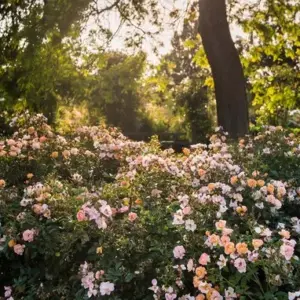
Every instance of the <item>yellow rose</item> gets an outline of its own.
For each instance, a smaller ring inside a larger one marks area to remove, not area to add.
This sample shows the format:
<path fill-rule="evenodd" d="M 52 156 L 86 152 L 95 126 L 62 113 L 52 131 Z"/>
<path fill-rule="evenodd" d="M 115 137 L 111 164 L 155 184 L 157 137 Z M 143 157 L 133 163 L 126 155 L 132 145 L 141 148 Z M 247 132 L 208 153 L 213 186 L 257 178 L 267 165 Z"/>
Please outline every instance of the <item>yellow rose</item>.
<path fill-rule="evenodd" d="M 196 269 L 196 275 L 197 275 L 199 279 L 203 279 L 207 273 L 206 269 L 203 267 L 199 267 L 197 268 Z"/>
<path fill-rule="evenodd" d="M 98 254 L 102 254 L 103 252 L 103 247 L 97 247 L 96 252 Z"/>
<path fill-rule="evenodd" d="M 130 199 L 128 198 L 124 198 L 123 200 L 123 204 L 126 206 L 128 206 L 130 202 Z"/>
<path fill-rule="evenodd" d="M 8 247 L 13 248 L 16 244 L 16 243 L 13 239 L 8 242 Z"/>
<path fill-rule="evenodd" d="M 257 183 L 260 187 L 264 186 L 265 182 L 264 180 L 258 180 Z"/>
<path fill-rule="evenodd" d="M 209 183 L 208 186 L 208 190 L 211 191 L 215 189 L 215 184 L 213 183 Z"/>
<path fill-rule="evenodd" d="M 58 157 L 58 153 L 59 152 L 56 151 L 52 152 L 51 156 L 50 154 L 51 158 L 57 158 Z"/>
<path fill-rule="evenodd" d="M 183 154 L 187 156 L 190 155 L 190 150 L 187 148 L 183 148 L 182 150 Z"/>

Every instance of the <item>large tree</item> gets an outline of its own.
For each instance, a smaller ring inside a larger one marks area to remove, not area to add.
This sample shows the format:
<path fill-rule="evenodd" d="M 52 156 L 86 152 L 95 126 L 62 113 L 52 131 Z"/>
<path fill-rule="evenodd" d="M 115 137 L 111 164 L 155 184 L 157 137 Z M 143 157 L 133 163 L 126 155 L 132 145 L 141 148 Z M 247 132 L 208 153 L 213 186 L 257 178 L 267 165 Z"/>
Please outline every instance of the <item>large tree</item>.
<path fill-rule="evenodd" d="M 233 137 L 243 136 L 248 133 L 248 107 L 244 74 L 237 50 L 234 45 L 230 32 L 226 11 L 226 0 L 199 0 L 199 8 L 200 12 L 199 21 L 199 32 L 201 36 L 204 48 L 212 71 L 215 87 L 217 107 L 218 124 Z"/>

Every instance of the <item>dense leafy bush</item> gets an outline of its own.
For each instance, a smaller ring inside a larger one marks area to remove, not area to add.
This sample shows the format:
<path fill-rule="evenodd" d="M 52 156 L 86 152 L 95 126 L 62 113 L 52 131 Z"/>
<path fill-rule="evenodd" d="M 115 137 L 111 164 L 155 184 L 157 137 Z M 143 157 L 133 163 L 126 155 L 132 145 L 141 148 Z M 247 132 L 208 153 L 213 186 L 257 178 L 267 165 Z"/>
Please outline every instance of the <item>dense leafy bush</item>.
<path fill-rule="evenodd" d="M 226 135 L 219 132 L 212 136 L 209 145 L 198 144 L 186 149 L 179 155 L 170 150 L 161 151 L 155 139 L 148 143 L 131 142 L 115 129 L 92 127 L 81 127 L 69 136 L 57 136 L 46 123 L 42 115 L 33 117 L 26 114 L 16 117 L 11 124 L 16 130 L 14 135 L 0 141 L 0 215 L 1 219 L 0 238 L 0 284 L 5 299 L 159 299 L 297 299 L 300 295 L 300 249 L 299 245 L 300 223 L 300 154 L 299 137 L 287 133 L 279 127 L 268 127 L 254 138 L 248 137 L 236 143 L 226 143 Z"/>

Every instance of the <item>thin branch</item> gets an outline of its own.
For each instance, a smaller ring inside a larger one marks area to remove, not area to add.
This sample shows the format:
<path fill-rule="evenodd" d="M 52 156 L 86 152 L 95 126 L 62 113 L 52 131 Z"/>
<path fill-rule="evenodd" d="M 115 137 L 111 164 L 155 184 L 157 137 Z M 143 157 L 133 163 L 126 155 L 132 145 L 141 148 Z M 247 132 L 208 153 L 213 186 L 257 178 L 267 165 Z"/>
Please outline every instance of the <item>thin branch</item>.
<path fill-rule="evenodd" d="M 97 6 L 97 8 L 94 7 L 93 9 L 95 13 L 99 15 L 107 11 L 109 11 L 118 6 L 118 4 L 122 1 L 120 0 L 116 0 L 115 2 L 108 6 L 99 10 Z M 96 2 L 97 4 L 97 1 Z"/>

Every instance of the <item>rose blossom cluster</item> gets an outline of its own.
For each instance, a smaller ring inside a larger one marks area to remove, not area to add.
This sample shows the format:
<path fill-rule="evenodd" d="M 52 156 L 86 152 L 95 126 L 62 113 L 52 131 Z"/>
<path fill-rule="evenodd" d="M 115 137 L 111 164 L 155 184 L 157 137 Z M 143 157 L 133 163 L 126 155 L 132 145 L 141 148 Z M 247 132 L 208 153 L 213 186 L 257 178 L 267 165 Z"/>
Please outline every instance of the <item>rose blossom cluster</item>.
<path fill-rule="evenodd" d="M 254 138 L 246 137 L 238 142 L 234 151 L 232 146 L 226 143 L 226 136 L 218 132 L 211 137 L 209 145 L 197 144 L 177 155 L 171 150 L 151 150 L 151 144 L 130 141 L 117 130 L 98 127 L 81 127 L 71 138 L 53 134 L 50 128 L 45 125 L 42 119 L 37 118 L 41 124 L 31 123 L 10 138 L 0 141 L 0 156 L 15 156 L 17 160 L 26 154 L 30 159 L 38 155 L 44 155 L 56 165 L 61 163 L 66 168 L 70 168 L 69 176 L 63 184 L 56 180 L 53 186 L 36 182 L 33 174 L 28 173 L 25 191 L 19 207 L 22 211 L 16 216 L 17 226 L 25 224 L 27 215 L 31 213 L 40 224 L 56 219 L 50 214 L 59 213 L 56 209 L 65 198 L 70 200 L 68 192 L 76 194 L 76 207 L 80 207 L 76 216 L 78 222 L 92 222 L 90 229 L 107 229 L 115 215 L 121 214 L 125 217 L 115 217 L 112 231 L 119 227 L 133 228 L 124 233 L 129 240 L 137 231 L 142 232 L 156 216 L 157 209 L 160 220 L 165 220 L 164 231 L 177 238 L 166 243 L 167 258 L 164 266 L 156 268 L 150 288 L 156 299 L 178 300 L 225 299 L 238 299 L 240 290 L 215 274 L 221 274 L 225 278 L 229 273 L 245 278 L 259 267 L 266 265 L 270 274 L 266 274 L 266 280 L 280 288 L 289 280 L 297 266 L 299 250 L 300 218 L 285 214 L 285 204 L 300 202 L 300 188 L 297 184 L 297 178 L 290 180 L 272 179 L 270 175 L 249 166 L 257 153 L 268 158 L 281 148 L 271 138 L 282 129 L 270 127 Z M 84 170 L 73 166 L 71 161 L 79 159 L 83 156 L 95 162 L 110 159 L 118 159 L 121 165 L 113 183 L 97 187 L 98 182 L 89 183 L 84 177 Z M 88 297 L 108 296 L 121 290 L 105 278 L 105 272 L 85 263 L 80 268 L 81 286 L 87 290 Z M 0 251 L 14 251 L 16 259 L 23 255 L 37 239 L 38 230 L 33 228 L 14 232 L 8 229 L 0 237 Z M 282 142 L 287 148 L 286 157 L 300 156 L 300 145 L 294 137 L 287 136 Z M 11 184 L 6 178 L 0 180 L 0 193 L 5 192 Z M 300 297 L 300 292 L 292 291 L 288 294 L 289 299 Z M 101 195 L 107 187 L 114 192 L 112 196 Z M 7 286 L 6 297 L 11 300 L 12 289 Z M 96 251 L 101 257 L 105 256 L 101 245 Z M 174 278 L 174 282 L 163 282 L 165 277 Z M 259 150 L 254 150 L 257 142 L 262 144 Z M 105 235 L 116 234 L 110 230 L 106 230 Z M 16 239 L 7 238 L 16 235 Z M 240 163 L 243 158 L 247 163 Z M 72 213 L 70 219 L 76 217 Z"/>
<path fill-rule="evenodd" d="M 78 212 L 77 215 L 77 220 L 81 222 L 86 220 L 90 221 L 94 221 L 99 229 L 106 229 L 108 225 L 106 224 L 112 219 L 113 213 L 113 212 L 112 208 L 108 205 L 106 201 L 103 200 L 99 200 L 96 207 L 91 203 L 89 202 L 85 203 Z"/>
<path fill-rule="evenodd" d="M 100 294 L 101 296 L 110 295 L 115 289 L 115 288 L 114 284 L 108 281 L 103 281 L 104 279 L 105 271 L 101 270 L 94 272 L 89 270 L 89 266 L 87 262 L 86 262 L 80 266 L 81 282 L 81 284 L 84 288 L 88 290 L 87 294 L 89 298 L 93 296 L 96 296 Z"/>
<path fill-rule="evenodd" d="M 51 212 L 49 208 L 48 204 L 42 202 L 48 201 L 52 196 L 50 187 L 38 182 L 38 183 L 29 186 L 24 190 L 24 194 L 23 198 L 20 202 L 20 205 L 25 208 L 26 207 L 30 206 L 33 212 L 38 216 L 50 219 L 51 215 Z M 18 218 L 18 219 L 22 219 L 22 213 L 21 213 Z"/>

